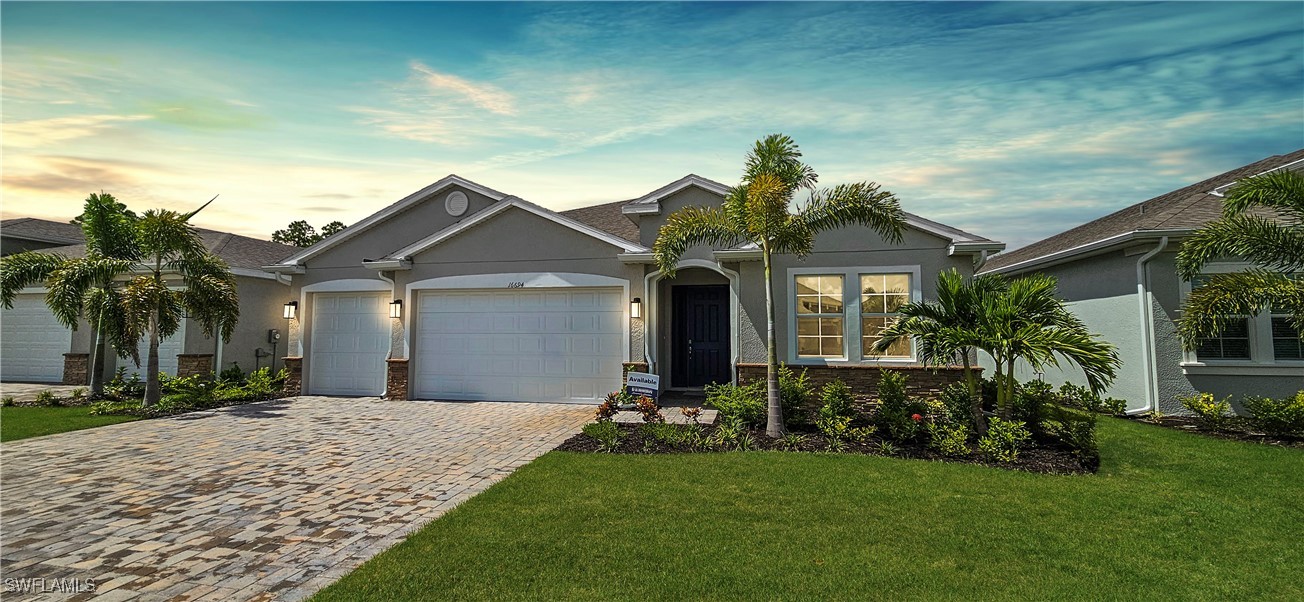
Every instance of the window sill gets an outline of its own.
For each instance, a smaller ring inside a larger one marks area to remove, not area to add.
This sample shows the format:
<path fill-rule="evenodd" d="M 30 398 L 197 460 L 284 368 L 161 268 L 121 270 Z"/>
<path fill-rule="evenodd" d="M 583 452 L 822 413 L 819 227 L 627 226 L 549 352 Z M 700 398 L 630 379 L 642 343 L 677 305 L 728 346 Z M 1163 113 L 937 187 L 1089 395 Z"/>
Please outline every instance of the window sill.
<path fill-rule="evenodd" d="M 1193 375 L 1228 376 L 1304 376 L 1304 362 L 1281 362 L 1273 364 L 1263 364 L 1244 361 L 1242 362 L 1182 362 L 1181 367 L 1184 374 Z"/>
<path fill-rule="evenodd" d="M 912 365 L 919 363 L 913 358 L 892 358 L 856 361 L 848 360 L 844 358 L 797 358 L 788 361 L 787 365 L 798 366 L 873 366 L 885 365 L 889 366 Z"/>

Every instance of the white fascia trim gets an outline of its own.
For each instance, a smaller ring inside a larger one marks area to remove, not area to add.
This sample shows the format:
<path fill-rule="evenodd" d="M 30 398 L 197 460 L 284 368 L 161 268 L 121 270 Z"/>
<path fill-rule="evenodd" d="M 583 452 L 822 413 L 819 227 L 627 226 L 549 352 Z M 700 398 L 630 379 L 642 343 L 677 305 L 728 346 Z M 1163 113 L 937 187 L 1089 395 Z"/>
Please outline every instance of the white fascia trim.
<path fill-rule="evenodd" d="M 690 186 L 695 186 L 722 196 L 728 193 L 730 187 L 721 183 L 694 174 L 691 174 L 663 186 L 622 206 L 622 214 L 655 214 L 660 213 L 660 199 L 680 191 Z"/>
<path fill-rule="evenodd" d="M 407 270 L 411 269 L 412 265 L 411 261 L 406 259 L 393 259 L 389 260 L 364 260 L 362 263 L 364 267 L 375 270 Z"/>
<path fill-rule="evenodd" d="M 1094 254 L 1107 251 L 1114 247 L 1134 241 L 1158 240 L 1163 237 L 1179 238 L 1191 235 L 1192 229 L 1172 229 L 1168 230 L 1150 230 L 1134 231 L 1113 236 L 1090 243 L 1026 260 L 984 272 L 991 274 L 1017 274 L 1037 268 L 1048 267 L 1076 259 L 1079 255 Z"/>
<path fill-rule="evenodd" d="M 936 222 L 908 212 L 904 212 L 906 224 L 914 228 L 946 239 L 954 243 L 981 243 L 988 244 L 992 242 L 962 230 Z"/>
<path fill-rule="evenodd" d="M 302 274 L 306 273 L 306 268 L 301 265 L 276 264 L 270 265 L 262 266 L 261 270 L 268 272 L 278 274 L 284 273 L 293 274 Z"/>
<path fill-rule="evenodd" d="M 276 275 L 265 271 L 246 268 L 230 268 L 230 272 L 234 275 L 237 276 L 261 279 L 273 280 L 277 279 Z"/>
<path fill-rule="evenodd" d="M 763 253 L 758 249 L 725 249 L 723 250 L 717 250 L 713 252 L 713 256 L 719 261 L 758 261 L 763 259 Z"/>
<path fill-rule="evenodd" d="M 1295 161 L 1249 176 L 1251 178 L 1286 169 L 1299 164 L 1304 163 L 1304 159 L 1300 159 Z M 1234 181 L 1214 188 L 1209 194 L 1223 198 L 1225 192 L 1241 180 Z"/>
<path fill-rule="evenodd" d="M 1208 363 L 1204 362 L 1184 362 L 1180 364 L 1184 374 L 1191 375 L 1226 376 L 1296 376 L 1304 370 L 1304 362 L 1295 361 L 1293 362 L 1282 362 L 1275 364 L 1260 364 L 1249 362 Z"/>
<path fill-rule="evenodd" d="M 489 209 L 480 212 L 468 219 L 448 227 L 411 245 L 391 254 L 394 258 L 405 259 L 430 249 L 443 241 L 471 228 L 512 207 L 519 208 L 579 232 L 621 248 L 628 253 L 648 253 L 649 249 L 617 237 L 524 200 L 517 197 L 510 197 L 507 201 Z"/>
<path fill-rule="evenodd" d="M 626 205 L 622 206 L 622 214 L 631 215 L 631 214 L 642 215 L 653 215 L 660 214 L 660 207 L 658 202 L 657 204 L 632 206 L 633 205 Z"/>
<path fill-rule="evenodd" d="M 1006 245 L 1000 242 L 968 242 L 952 243 L 948 248 L 948 255 L 953 256 L 959 254 L 977 254 L 985 251 L 989 253 L 1001 251 L 1005 249 Z"/>
<path fill-rule="evenodd" d="M 627 264 L 651 264 L 655 263 L 655 257 L 653 253 L 622 253 L 617 255 L 618 259 Z"/>
<path fill-rule="evenodd" d="M 450 174 L 436 182 L 367 217 L 351 226 L 282 261 L 281 264 L 292 265 L 300 263 L 368 229 L 391 216 L 400 212 L 447 187 L 456 185 L 478 193 L 497 201 L 504 200 L 508 195 L 475 183 L 455 175 Z"/>

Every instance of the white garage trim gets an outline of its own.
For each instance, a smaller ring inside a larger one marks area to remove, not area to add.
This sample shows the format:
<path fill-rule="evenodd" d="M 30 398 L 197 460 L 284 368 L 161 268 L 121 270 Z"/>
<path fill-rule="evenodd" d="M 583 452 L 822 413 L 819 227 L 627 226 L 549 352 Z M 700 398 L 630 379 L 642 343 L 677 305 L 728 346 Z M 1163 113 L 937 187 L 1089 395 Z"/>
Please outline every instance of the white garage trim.
<path fill-rule="evenodd" d="M 291 349 L 287 348 L 287 355 L 306 358 L 302 364 L 301 383 L 311 385 L 312 362 L 305 350 L 310 349 L 312 307 L 308 303 L 309 294 L 339 292 L 373 292 L 394 294 L 392 284 L 374 279 L 337 279 L 303 286 L 300 290 L 298 325 L 299 336 L 290 342 Z"/>
<path fill-rule="evenodd" d="M 739 273 L 725 268 L 721 264 L 703 259 L 685 259 L 676 264 L 676 270 L 688 268 L 703 268 L 724 275 L 728 280 L 730 292 L 730 344 L 731 382 L 736 382 L 737 374 L 737 365 L 740 360 L 740 320 Z M 646 327 L 644 335 L 645 357 L 651 372 L 656 373 L 658 329 L 662 326 L 658 323 L 658 284 L 664 277 L 663 271 L 657 270 L 646 275 L 644 288 L 648 306 L 643 313 Z"/>
<path fill-rule="evenodd" d="M 389 295 L 384 291 L 313 292 L 313 304 L 308 313 L 311 317 L 309 348 L 309 361 L 304 362 L 311 372 L 305 372 L 308 394 L 354 396 L 380 396 L 384 392 L 387 370 L 385 361 L 389 354 L 390 334 L 387 306 Z"/>

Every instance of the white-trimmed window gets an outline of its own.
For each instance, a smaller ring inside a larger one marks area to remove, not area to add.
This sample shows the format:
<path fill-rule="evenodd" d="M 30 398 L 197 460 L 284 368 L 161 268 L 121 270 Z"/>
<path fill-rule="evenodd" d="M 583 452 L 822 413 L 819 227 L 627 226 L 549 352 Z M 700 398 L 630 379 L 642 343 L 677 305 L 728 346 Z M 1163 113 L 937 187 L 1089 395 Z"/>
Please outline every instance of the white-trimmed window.
<path fill-rule="evenodd" d="M 1304 346 L 1297 331 L 1292 324 L 1290 315 L 1275 308 L 1257 315 L 1229 317 L 1223 330 L 1218 336 L 1202 339 L 1194 352 L 1187 354 L 1184 366 L 1193 369 L 1203 366 L 1217 366 L 1254 365 L 1269 369 L 1304 366 Z M 1184 296 L 1208 282 L 1214 274 L 1240 271 L 1249 266 L 1238 264 L 1213 264 L 1205 267 L 1207 272 L 1182 285 Z M 1304 275 L 1294 275 L 1298 278 Z"/>
<path fill-rule="evenodd" d="M 788 270 L 790 287 L 790 326 L 789 361 L 798 364 L 845 364 L 913 361 L 913 343 L 903 339 L 882 353 L 872 349 L 882 330 L 895 320 L 900 307 L 919 298 L 920 266 L 875 266 L 851 268 L 793 268 Z"/>
<path fill-rule="evenodd" d="M 825 275 L 801 275 L 795 277 L 796 304 L 797 348 L 798 357 L 817 358 L 845 358 L 844 343 L 845 318 L 844 287 L 844 276 L 839 274 Z"/>

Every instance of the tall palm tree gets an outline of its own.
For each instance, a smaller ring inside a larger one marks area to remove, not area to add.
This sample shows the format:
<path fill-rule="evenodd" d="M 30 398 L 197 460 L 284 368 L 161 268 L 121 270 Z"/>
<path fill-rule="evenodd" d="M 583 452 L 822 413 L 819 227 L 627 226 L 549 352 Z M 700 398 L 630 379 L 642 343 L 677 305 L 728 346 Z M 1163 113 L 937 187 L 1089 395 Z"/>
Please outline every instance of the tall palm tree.
<path fill-rule="evenodd" d="M 83 228 L 86 250 L 83 257 L 69 258 L 56 254 L 31 251 L 15 254 L 0 261 L 0 300 L 9 309 L 19 289 L 44 281 L 47 288 L 46 302 L 59 322 L 72 329 L 77 329 L 79 318 L 85 317 L 92 328 L 90 379 L 91 398 L 97 398 L 103 395 L 103 374 L 106 348 L 110 343 L 119 349 L 127 349 L 128 337 L 120 312 L 116 310 L 119 300 L 114 281 L 132 269 L 139 254 L 136 249 L 134 215 L 109 193 L 92 194 L 86 199 L 82 215 L 73 221 Z"/>
<path fill-rule="evenodd" d="M 146 408 L 157 403 L 161 397 L 158 350 L 160 340 L 174 334 L 186 316 L 198 322 L 207 336 L 219 335 L 228 343 L 239 316 L 238 297 L 234 277 L 224 261 L 208 252 L 189 219 L 199 211 L 184 214 L 168 210 L 148 210 L 137 223 L 137 238 L 146 273 L 131 280 L 122 290 L 122 307 L 130 332 L 137 340 L 146 335 L 149 341 L 146 369 L 146 385 L 143 404 Z"/>
<path fill-rule="evenodd" d="M 1291 314 L 1294 326 L 1304 337 L 1304 281 L 1291 275 L 1304 271 L 1304 175 L 1287 170 L 1247 178 L 1232 187 L 1225 198 L 1223 216 L 1202 228 L 1183 244 L 1177 258 L 1178 274 L 1187 281 L 1196 278 L 1207 263 L 1219 258 L 1235 258 L 1255 263 L 1258 267 L 1239 272 L 1213 275 L 1204 285 L 1193 290 L 1184 302 L 1178 332 L 1187 350 L 1196 349 L 1201 339 L 1216 336 L 1223 330 L 1232 316 L 1254 315 L 1268 308 Z M 1255 209 L 1271 211 L 1283 219 L 1275 219 L 1251 213 Z"/>
<path fill-rule="evenodd" d="M 1032 274 L 1008 282 L 999 293 L 984 300 L 977 318 L 975 346 L 990 355 L 995 364 L 998 414 L 1003 418 L 1010 419 L 1016 386 L 1014 371 L 1017 362 L 1022 360 L 1038 371 L 1050 366 L 1059 367 L 1062 361 L 1078 366 L 1084 373 L 1092 392 L 1101 393 L 1114 379 L 1121 362 L 1114 345 L 1097 338 L 1056 296 L 1056 279 L 1042 274 Z"/>
<path fill-rule="evenodd" d="M 818 176 L 812 168 L 801 161 L 801 154 L 795 142 L 787 135 L 773 134 L 757 142 L 747 156 L 741 183 L 729 190 L 721 207 L 686 207 L 670 215 L 658 234 L 654 249 L 657 265 L 666 276 L 673 278 L 678 261 L 690 247 L 702 244 L 729 248 L 743 243 L 754 244 L 762 254 L 765 283 L 768 355 L 767 360 L 767 435 L 780 438 L 785 431 L 779 396 L 771 255 L 778 253 L 805 256 L 813 251 L 815 234 L 853 224 L 867 226 L 889 242 L 900 243 L 906 220 L 895 195 L 870 182 L 838 185 L 830 189 L 815 189 Z M 792 214 L 789 209 L 797 192 L 803 189 L 811 191 L 808 200 Z"/>
<path fill-rule="evenodd" d="M 916 352 L 920 362 L 931 366 L 952 365 L 957 361 L 961 362 L 971 404 L 971 412 L 977 432 L 986 432 L 986 424 L 978 382 L 971 365 L 971 357 L 975 349 L 983 344 L 978 326 L 985 307 L 994 301 L 1008 286 L 1002 277 L 992 275 L 978 276 L 967 282 L 956 269 L 951 269 L 938 274 L 936 301 L 927 300 L 908 303 L 898 309 L 899 317 L 883 330 L 875 344 L 876 351 L 885 351 L 900 340 L 913 339 L 916 344 Z"/>

